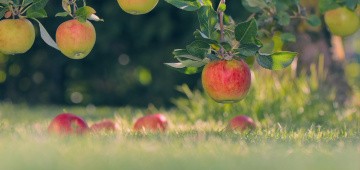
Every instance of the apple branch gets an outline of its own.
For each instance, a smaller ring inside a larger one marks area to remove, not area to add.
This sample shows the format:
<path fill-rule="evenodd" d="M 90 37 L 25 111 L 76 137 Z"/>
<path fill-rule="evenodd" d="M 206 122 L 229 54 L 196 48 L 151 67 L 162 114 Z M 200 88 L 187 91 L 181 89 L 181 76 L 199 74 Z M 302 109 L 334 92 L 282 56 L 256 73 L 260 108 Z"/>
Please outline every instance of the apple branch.
<path fill-rule="evenodd" d="M 226 0 L 220 0 L 218 7 L 217 12 L 219 16 L 220 32 L 220 42 L 224 42 L 225 41 L 224 36 L 224 10 L 225 12 L 224 6 L 227 7 L 225 6 Z M 220 56 L 224 57 L 225 51 L 223 47 L 221 47 L 219 51 L 220 55 Z"/>
<path fill-rule="evenodd" d="M 224 17 L 224 9 L 221 9 L 222 4 L 226 5 L 224 4 L 226 3 L 225 0 L 221 0 L 219 3 L 217 11 L 219 15 L 220 29 L 220 41 L 223 42 L 224 40 L 224 25 L 223 21 Z"/>

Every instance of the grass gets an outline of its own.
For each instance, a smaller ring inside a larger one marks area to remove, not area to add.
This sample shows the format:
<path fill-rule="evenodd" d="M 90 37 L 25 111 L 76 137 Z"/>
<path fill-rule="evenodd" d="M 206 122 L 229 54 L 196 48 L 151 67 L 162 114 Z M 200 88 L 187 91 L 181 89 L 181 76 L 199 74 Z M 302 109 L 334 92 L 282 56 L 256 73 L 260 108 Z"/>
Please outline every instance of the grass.
<path fill-rule="evenodd" d="M 217 104 L 199 91 L 192 91 L 185 85 L 177 88 L 184 93 L 184 98 L 172 99 L 176 107 L 170 109 L 156 108 L 150 105 L 149 108 L 115 107 L 96 107 L 91 105 L 82 107 L 58 106 L 31 106 L 23 104 L 0 103 L 0 169 L 134 169 L 274 169 L 278 170 L 287 169 L 302 170 L 306 169 L 321 170 L 343 169 L 356 170 L 360 169 L 360 148 L 359 107 L 354 102 L 340 108 L 333 100 L 334 96 L 331 89 L 324 93 L 321 88 L 321 75 L 317 72 L 313 73 L 311 77 L 301 76 L 296 79 L 291 71 L 283 73 L 272 73 L 265 71 L 257 71 L 254 76 L 254 80 L 251 91 L 244 101 L 234 104 Z M 62 137 L 49 135 L 46 130 L 51 119 L 56 115 L 64 111 L 74 113 L 83 117 L 90 125 L 96 121 L 107 118 L 112 119 L 121 126 L 118 132 Z M 131 130 L 134 120 L 148 112 L 163 112 L 169 120 L 169 130 L 164 133 L 136 133 Z M 245 114 L 254 118 L 258 126 L 257 130 L 248 132 L 234 132 L 224 131 L 228 120 L 238 114 Z"/>

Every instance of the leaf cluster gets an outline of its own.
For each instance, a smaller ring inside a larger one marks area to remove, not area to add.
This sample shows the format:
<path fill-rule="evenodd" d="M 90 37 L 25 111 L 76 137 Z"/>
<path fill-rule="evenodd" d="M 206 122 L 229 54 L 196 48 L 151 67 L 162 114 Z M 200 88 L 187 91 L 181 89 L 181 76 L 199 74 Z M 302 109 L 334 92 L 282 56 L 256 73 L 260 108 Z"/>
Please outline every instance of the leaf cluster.
<path fill-rule="evenodd" d="M 48 1 L 49 0 L 0 0 L 0 19 L 5 17 L 8 18 L 12 16 L 14 18 L 46 18 L 47 16 L 45 9 L 44 9 Z M 10 15 L 6 15 L 7 12 Z"/>
<path fill-rule="evenodd" d="M 193 11 L 197 13 L 200 28 L 194 32 L 194 41 L 187 45 L 185 49 L 177 49 L 173 51 L 174 58 L 179 61 L 176 63 L 164 63 L 168 66 L 186 74 L 192 74 L 200 72 L 202 67 L 212 60 L 229 60 L 234 59 L 246 61 L 248 58 L 255 57 L 259 65 L 267 69 L 278 70 L 289 66 L 298 53 L 282 51 L 271 53 L 265 53 L 260 50 L 263 46 L 262 42 L 258 38 L 258 23 L 254 18 L 250 18 L 246 21 L 237 23 L 229 16 L 224 14 L 222 19 L 220 13 L 226 11 L 226 5 L 221 3 L 220 4 L 217 11 L 214 9 L 210 0 L 166 0 L 167 2 L 180 9 L 187 11 Z M 292 39 L 292 36 L 284 36 L 285 39 Z"/>

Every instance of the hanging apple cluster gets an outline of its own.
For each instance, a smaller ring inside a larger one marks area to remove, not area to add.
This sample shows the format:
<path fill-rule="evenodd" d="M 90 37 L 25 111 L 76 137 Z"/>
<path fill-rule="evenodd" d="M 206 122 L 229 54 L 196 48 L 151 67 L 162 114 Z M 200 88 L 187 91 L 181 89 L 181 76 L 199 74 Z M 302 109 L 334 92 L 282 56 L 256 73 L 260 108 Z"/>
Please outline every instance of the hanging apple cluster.
<path fill-rule="evenodd" d="M 210 0 L 165 0 L 169 3 L 182 10 L 196 12 L 198 16 L 200 28 L 194 32 L 195 40 L 183 49 L 177 49 L 173 51 L 174 58 L 179 61 L 175 63 L 164 63 L 168 66 L 186 74 L 194 74 L 202 71 L 202 82 L 205 92 L 213 99 L 218 102 L 235 102 L 239 101 L 245 97 L 249 89 L 251 82 L 250 73 L 248 64 L 253 64 L 255 59 L 258 64 L 264 68 L 272 70 L 279 70 L 289 66 L 297 55 L 298 53 L 282 50 L 284 42 L 296 42 L 296 37 L 290 32 L 286 32 L 284 28 L 290 25 L 292 19 L 301 20 L 314 27 L 319 27 L 322 23 L 319 15 L 308 13 L 300 1 L 262 0 L 241 0 L 242 4 L 252 15 L 244 22 L 237 23 L 230 17 L 223 13 L 226 9 L 225 0 L 221 0 L 216 10 L 214 9 Z M 331 33 L 335 35 L 346 36 L 353 34 L 359 29 L 359 17 L 355 14 L 354 9 L 360 4 L 360 0 L 319 0 L 318 4 L 325 15 L 325 21 Z M 268 37 L 272 39 L 272 43 L 270 49 L 267 42 L 262 43 L 263 37 Z M 260 30 L 257 25 L 261 25 Z"/>
<path fill-rule="evenodd" d="M 218 102 L 236 102 L 242 100 L 249 90 L 251 83 L 251 76 L 248 64 L 253 64 L 254 60 L 265 69 L 278 70 L 288 67 L 293 61 L 298 53 L 282 50 L 283 42 L 296 42 L 296 37 L 292 33 L 284 32 L 283 27 L 289 26 L 292 19 L 299 19 L 314 27 L 321 26 L 320 16 L 316 14 L 308 14 L 301 3 L 308 0 L 285 1 L 281 0 L 241 0 L 242 5 L 253 14 L 246 21 L 238 23 L 225 13 L 226 7 L 225 0 L 221 0 L 216 10 L 213 6 L 211 0 L 164 0 L 170 4 L 182 10 L 196 12 L 199 20 L 199 28 L 194 33 L 195 40 L 183 49 L 177 49 L 172 52 L 178 63 L 164 63 L 168 66 L 187 74 L 202 72 L 202 83 L 205 90 L 211 98 Z M 35 39 L 35 30 L 28 18 L 32 19 L 39 24 L 42 39 L 49 45 L 59 50 L 66 56 L 73 59 L 81 59 L 85 57 L 91 52 L 96 40 L 95 27 L 87 20 L 104 21 L 95 15 L 96 11 L 86 4 L 85 0 L 81 1 L 83 6 L 79 8 L 76 0 L 62 0 L 62 6 L 65 12 L 60 12 L 55 16 L 65 17 L 69 16 L 74 18 L 61 24 L 56 31 L 56 43 L 51 37 L 43 26 L 37 19 L 48 17 L 44 8 L 49 0 L 0 0 L 0 18 L 6 18 L 0 21 L 0 53 L 9 54 L 17 54 L 24 53 L 30 49 Z M 360 26 L 360 0 L 318 0 L 318 5 L 330 32 L 334 35 L 348 36 L 356 32 Z M 117 0 L 121 8 L 129 14 L 138 15 L 149 13 L 157 4 L 159 0 Z M 259 36 L 264 37 L 272 37 L 273 44 L 271 48 L 261 41 Z M 22 43 L 17 42 L 22 39 Z"/>
<path fill-rule="evenodd" d="M 56 16 L 67 17 L 65 16 L 70 16 L 74 19 L 62 23 L 58 28 L 56 32 L 56 43 L 51 37 L 38 19 L 47 17 L 47 13 L 44 9 L 48 1 L 49 0 L 0 0 L 0 18 L 5 18 L 0 21 L 0 40 L 1 44 L 0 49 L 0 53 L 12 55 L 24 53 L 28 51 L 34 43 L 35 37 L 35 30 L 33 24 L 27 19 L 31 19 L 35 21 L 39 24 L 41 36 L 44 41 L 50 46 L 61 51 L 66 56 L 73 59 L 81 59 L 87 56 L 90 52 L 95 44 L 96 38 L 95 28 L 93 26 L 88 20 L 101 21 L 103 20 L 95 15 L 96 11 L 92 8 L 86 5 L 85 0 L 83 2 L 83 7 L 78 7 L 76 0 L 62 0 L 62 6 L 65 12 L 58 13 Z"/>

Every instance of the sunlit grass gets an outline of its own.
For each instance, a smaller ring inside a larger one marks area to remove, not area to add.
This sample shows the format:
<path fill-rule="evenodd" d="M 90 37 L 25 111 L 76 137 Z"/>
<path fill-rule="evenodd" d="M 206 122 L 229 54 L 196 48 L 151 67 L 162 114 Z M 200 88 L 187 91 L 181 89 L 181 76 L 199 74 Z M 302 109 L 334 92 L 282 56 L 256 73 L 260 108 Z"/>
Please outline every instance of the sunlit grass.
<path fill-rule="evenodd" d="M 320 73 L 314 69 L 311 77 L 305 76 L 295 77 L 294 73 L 290 70 L 279 73 L 273 73 L 263 70 L 255 72 L 251 91 L 244 101 L 234 104 L 217 104 L 198 90 L 192 91 L 185 85 L 177 88 L 184 93 L 184 98 L 172 99 L 176 107 L 169 109 L 157 108 L 151 105 L 147 108 L 119 107 L 75 106 L 33 106 L 22 104 L 0 103 L 0 169 L 151 169 L 285 169 L 293 169 L 297 170 L 312 169 L 316 170 L 323 169 L 360 169 L 360 145 L 359 106 L 350 104 L 343 107 L 338 106 L 333 99 L 332 90 L 322 92 L 322 82 Z M 113 133 L 88 134 L 81 136 L 72 136 L 62 137 L 47 134 L 47 127 L 52 118 L 63 112 L 71 112 L 84 118 L 90 125 L 97 121 L 104 119 L 112 119 L 119 125 L 120 129 Z M 169 122 L 169 130 L 164 133 L 137 133 L 132 130 L 133 122 L 139 117 L 150 112 L 165 114 Z M 239 114 L 245 114 L 255 119 L 258 129 L 242 133 L 225 131 L 228 120 Z"/>

